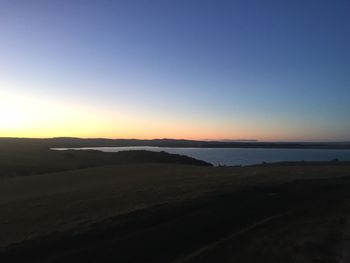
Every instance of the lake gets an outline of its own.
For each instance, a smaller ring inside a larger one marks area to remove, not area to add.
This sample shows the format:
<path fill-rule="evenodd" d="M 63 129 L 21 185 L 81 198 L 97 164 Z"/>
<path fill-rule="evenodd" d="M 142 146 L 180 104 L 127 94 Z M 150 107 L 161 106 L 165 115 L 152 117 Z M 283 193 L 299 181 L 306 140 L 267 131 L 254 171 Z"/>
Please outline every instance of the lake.
<path fill-rule="evenodd" d="M 271 162 L 294 161 L 329 161 L 337 158 L 341 161 L 350 161 L 350 150 L 313 149 L 285 149 L 239 148 L 177 148 L 161 147 L 139 146 L 134 146 L 130 147 L 95 147 L 73 148 L 55 148 L 55 150 L 78 149 L 89 149 L 98 150 L 106 152 L 115 152 L 131 150 L 166 151 L 165 152 L 190 156 L 191 157 L 209 162 L 215 165 L 246 165 L 259 164 L 263 162 L 271 163 Z"/>

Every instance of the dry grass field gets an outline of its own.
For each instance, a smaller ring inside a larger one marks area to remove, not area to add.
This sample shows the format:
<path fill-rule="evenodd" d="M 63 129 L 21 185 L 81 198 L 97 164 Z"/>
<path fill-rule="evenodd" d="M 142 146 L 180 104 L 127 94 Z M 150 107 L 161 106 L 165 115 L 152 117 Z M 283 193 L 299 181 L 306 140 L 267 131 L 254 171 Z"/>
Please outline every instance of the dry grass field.
<path fill-rule="evenodd" d="M 1 256 L 4 262 L 23 262 L 23 257 L 29 262 L 87 262 L 124 262 L 171 262 L 175 260 L 186 262 L 206 262 L 199 256 L 209 254 L 204 258 L 210 262 L 218 262 L 217 258 L 222 258 L 222 262 L 231 262 L 233 255 L 238 257 L 243 252 L 252 257 L 261 250 L 261 245 L 270 242 L 270 246 L 263 247 L 269 262 L 279 262 L 281 255 L 274 257 L 266 251 L 275 245 L 276 239 L 285 242 L 284 249 L 294 242 L 297 236 L 310 236 L 310 252 L 313 248 L 312 240 L 338 230 L 331 222 L 347 222 L 345 207 L 349 208 L 348 180 L 343 179 L 350 175 L 350 165 L 345 163 L 313 164 L 287 164 L 250 167 L 208 167 L 174 164 L 150 164 L 115 165 L 28 176 L 8 177 L 0 180 L 0 236 Z M 255 224 L 267 218 L 293 211 L 297 210 L 295 214 L 278 218 L 281 222 L 275 225 L 270 222 L 262 223 L 264 227 L 257 225 L 253 237 L 244 236 L 238 245 L 232 246 L 226 244 L 238 241 L 229 236 L 246 228 Z M 317 229 L 313 230 L 307 227 L 314 220 L 318 220 Z M 318 208 L 320 204 L 328 204 L 326 211 Z M 309 250 L 300 249 L 299 254 L 310 254 Z M 91 255 L 85 259 L 86 251 L 90 251 Z M 164 246 L 161 253 L 155 248 Z M 314 217 L 322 211 L 326 215 Z M 299 217 L 309 211 L 308 217 Z M 306 204 L 314 209 L 304 208 Z M 283 248 L 278 248 L 283 255 Z M 61 244 L 69 244 L 69 248 Z M 323 228 L 329 223 L 329 228 Z M 301 239 L 299 246 L 303 247 Z"/>

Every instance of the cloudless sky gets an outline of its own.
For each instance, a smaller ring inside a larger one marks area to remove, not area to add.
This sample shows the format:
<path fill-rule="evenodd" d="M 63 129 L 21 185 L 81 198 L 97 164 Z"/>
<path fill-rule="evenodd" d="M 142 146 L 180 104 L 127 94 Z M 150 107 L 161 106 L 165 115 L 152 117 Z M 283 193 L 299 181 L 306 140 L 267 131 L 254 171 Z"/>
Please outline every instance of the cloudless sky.
<path fill-rule="evenodd" d="M 129 0 L 122 1 L 34 0 L 0 0 L 0 136 L 35 137 L 69 136 L 88 137 L 135 138 L 242 139 L 316 141 L 320 140 L 339 141 L 350 140 L 350 1 L 341 0 L 265 1 L 221 1 L 191 0 L 163 1 Z"/>

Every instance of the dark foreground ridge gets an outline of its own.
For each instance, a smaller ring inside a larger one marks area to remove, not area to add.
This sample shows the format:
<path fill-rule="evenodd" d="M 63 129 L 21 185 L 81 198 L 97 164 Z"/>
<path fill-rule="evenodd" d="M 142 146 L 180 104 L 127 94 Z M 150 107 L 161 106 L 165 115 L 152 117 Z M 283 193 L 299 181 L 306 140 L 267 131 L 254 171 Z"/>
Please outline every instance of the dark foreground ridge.
<path fill-rule="evenodd" d="M 4 147 L 0 148 L 0 178 L 5 177 L 31 175 L 71 170 L 109 165 L 122 164 L 157 163 L 181 164 L 203 166 L 213 166 L 210 163 L 187 156 L 163 152 L 137 151 L 105 152 L 94 150 L 69 150 L 61 151 L 51 150 L 44 147 L 30 146 L 18 146 L 14 147 Z"/>
<path fill-rule="evenodd" d="M 21 145 L 29 146 L 30 147 L 40 145 L 49 148 L 63 148 L 86 147 L 113 147 L 136 146 L 176 147 L 182 147 L 187 148 L 191 147 L 200 148 L 276 148 L 299 149 L 350 149 L 350 142 L 268 142 L 246 141 L 204 141 L 175 139 L 156 139 L 150 140 L 128 139 L 112 139 L 98 138 L 88 139 L 64 137 L 57 138 L 40 139 L 22 138 L 0 138 L 0 146 Z"/>
<path fill-rule="evenodd" d="M 189 263 L 204 262 L 235 262 L 290 263 L 303 262 L 342 263 L 349 262 L 350 212 L 350 162 L 305 162 L 268 164 L 246 167 L 206 167 L 211 165 L 205 162 L 184 156 L 159 152 L 133 151 L 110 153 L 92 150 L 78 150 L 56 151 L 48 149 L 50 145 L 41 141 L 5 141 L 0 142 L 0 232 L 0 262 L 56 263 L 71 262 L 129 262 Z"/>
<path fill-rule="evenodd" d="M 72 231 L 68 233 L 56 233 L 33 240 L 26 241 L 2 250 L 0 257 L 1 262 L 151 262 L 176 262 L 180 263 L 211 262 L 260 262 L 264 263 L 321 262 L 335 262 L 342 254 L 342 235 L 349 221 L 350 183 L 350 176 L 341 178 L 304 180 L 276 185 L 254 187 L 250 189 L 222 194 L 217 192 L 194 200 L 173 204 L 160 205 L 102 221 L 83 231 Z"/>

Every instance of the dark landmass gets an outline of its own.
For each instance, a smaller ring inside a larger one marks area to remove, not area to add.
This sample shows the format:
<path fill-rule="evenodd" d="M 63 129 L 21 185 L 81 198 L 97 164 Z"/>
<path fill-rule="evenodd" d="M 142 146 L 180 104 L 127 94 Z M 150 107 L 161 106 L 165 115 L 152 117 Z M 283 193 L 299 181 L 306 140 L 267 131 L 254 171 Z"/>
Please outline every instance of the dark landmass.
<path fill-rule="evenodd" d="M 162 152 L 132 151 L 109 153 L 92 150 L 77 150 L 55 151 L 49 149 L 56 147 L 82 147 L 78 144 L 105 142 L 107 147 L 112 140 L 58 138 L 54 139 L 0 139 L 0 262 L 57 263 L 62 262 L 172 262 L 176 263 L 223 262 L 302 263 L 306 262 L 341 263 L 350 262 L 350 163 L 336 160 L 328 162 L 286 162 L 240 167 L 214 167 L 208 163 L 184 156 Z"/>
<path fill-rule="evenodd" d="M 212 166 L 212 164 L 183 155 L 171 154 L 164 152 L 138 151 L 105 152 L 94 150 L 73 150 L 57 151 L 46 148 L 29 145 L 18 145 L 9 147 L 0 147 L 0 178 L 5 177 L 31 175 L 77 169 L 110 165 L 121 164 L 154 163 L 173 163 L 204 166 Z"/>
<path fill-rule="evenodd" d="M 139 164 L 99 167 L 26 177 L 15 177 L 0 181 L 0 262 L 7 262 L 151 262 L 223 262 L 301 263 L 306 262 L 348 262 L 350 214 L 350 164 L 340 162 L 336 164 L 303 164 L 287 166 L 233 167 L 209 167 L 172 164 Z"/>
<path fill-rule="evenodd" d="M 222 142 L 259 142 L 258 140 L 252 139 L 224 139 L 222 140 L 218 140 L 216 141 Z M 203 140 L 206 141 L 214 141 L 216 140 Z"/>
<path fill-rule="evenodd" d="M 102 139 L 104 138 L 87 139 L 63 137 L 58 138 L 39 139 L 21 138 L 0 138 L 0 147 L 11 147 L 12 145 L 39 146 L 49 148 L 64 148 L 87 147 L 114 147 L 137 146 L 175 147 L 222 148 L 276 148 L 299 149 L 350 149 L 350 142 L 268 142 L 246 141 L 229 142 L 223 141 L 204 141 L 188 140 L 166 139 L 141 140 L 137 139 Z"/>

